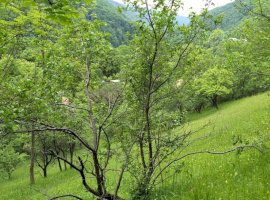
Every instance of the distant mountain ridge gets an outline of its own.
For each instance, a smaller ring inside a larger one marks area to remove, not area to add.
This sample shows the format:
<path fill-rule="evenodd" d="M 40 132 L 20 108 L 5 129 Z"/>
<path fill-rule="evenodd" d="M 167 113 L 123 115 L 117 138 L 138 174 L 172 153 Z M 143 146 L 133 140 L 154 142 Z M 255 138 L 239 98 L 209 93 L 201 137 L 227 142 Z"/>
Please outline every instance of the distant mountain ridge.
<path fill-rule="evenodd" d="M 96 14 L 97 18 L 103 21 L 107 24 L 103 29 L 105 32 L 109 32 L 111 35 L 110 40 L 113 46 L 116 47 L 120 45 L 125 44 L 131 37 L 135 30 L 135 28 L 133 22 L 137 20 L 138 18 L 138 13 L 132 10 L 128 11 L 124 9 L 120 12 L 118 11 L 125 7 L 125 5 L 112 0 L 97 0 L 96 4 L 96 8 L 92 11 L 89 14 L 89 19 L 91 19 L 91 15 L 90 14 L 93 12 Z M 181 25 L 189 23 L 189 19 L 187 17 L 181 16 L 177 16 L 176 21 Z"/>
<path fill-rule="evenodd" d="M 242 20 L 246 18 L 247 16 L 244 11 L 239 8 L 235 2 L 232 2 L 220 7 L 215 8 L 209 11 L 210 14 L 214 16 L 223 15 L 223 20 L 219 27 L 220 28 L 225 31 L 229 31 L 240 24 Z"/>
<path fill-rule="evenodd" d="M 126 16 L 129 20 L 134 21 L 135 21 L 138 15 L 138 13 L 131 11 L 125 11 L 123 12 L 124 16 Z M 182 25 L 183 24 L 188 24 L 189 22 L 190 21 L 188 17 L 182 16 L 177 16 L 176 19 L 177 22 Z M 125 5 L 117 2 L 113 0 L 109 0 L 107 1 L 113 5 L 113 6 L 118 7 L 125 7 Z"/>
<path fill-rule="evenodd" d="M 111 42 L 114 47 L 124 44 L 131 38 L 135 30 L 135 27 L 133 23 L 138 18 L 138 14 L 134 11 L 127 11 L 124 9 L 125 5 L 112 0 L 97 0 L 96 7 L 94 10 L 89 13 L 93 12 L 96 14 L 97 18 L 103 21 L 107 24 L 103 29 L 105 32 L 109 32 L 111 34 L 110 39 Z M 223 15 L 223 22 L 218 27 L 224 30 L 228 31 L 232 29 L 240 23 L 246 16 L 239 11 L 235 6 L 235 3 L 233 2 L 209 11 L 210 14 L 214 16 Z M 184 16 L 177 16 L 176 21 L 181 25 L 189 23 L 190 19 Z M 119 10 L 123 10 L 120 13 Z M 92 17 L 89 15 L 89 19 Z"/>
<path fill-rule="evenodd" d="M 189 23 L 190 21 L 191 20 L 187 17 L 183 16 L 176 16 L 176 21 L 177 21 L 179 25 L 185 25 Z"/>

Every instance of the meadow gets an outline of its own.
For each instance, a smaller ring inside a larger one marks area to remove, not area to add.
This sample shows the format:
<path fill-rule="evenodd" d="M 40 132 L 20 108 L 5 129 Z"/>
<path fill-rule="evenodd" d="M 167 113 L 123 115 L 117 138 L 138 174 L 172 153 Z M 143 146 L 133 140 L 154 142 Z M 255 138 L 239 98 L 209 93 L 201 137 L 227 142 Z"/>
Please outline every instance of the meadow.
<path fill-rule="evenodd" d="M 248 149 L 241 152 L 235 152 L 223 155 L 217 155 L 201 154 L 188 157 L 181 161 L 181 166 L 171 178 L 163 181 L 154 192 L 153 198 L 159 200 L 187 199 L 202 200 L 226 200 L 230 199 L 243 200 L 265 200 L 270 199 L 270 154 L 269 150 L 270 120 L 270 92 L 261 94 L 221 104 L 219 109 L 210 108 L 200 114 L 194 113 L 187 116 L 187 122 L 184 127 L 191 130 L 199 129 L 198 135 L 207 135 L 207 137 L 200 140 L 186 150 L 190 152 L 199 150 L 222 151 L 229 149 L 239 144 L 252 144 L 256 143 L 261 151 L 254 149 Z M 60 194 L 76 194 L 85 199 L 94 199 L 92 196 L 85 192 L 78 174 L 73 170 L 69 169 L 60 173 L 58 167 L 54 165 L 49 166 L 48 174 L 48 178 L 43 178 L 40 170 L 36 166 L 36 185 L 29 186 L 28 161 L 24 161 L 15 171 L 9 181 L 3 174 L 0 178 L 0 200 L 29 200 L 48 199 Z M 128 180 L 124 180 L 120 194 L 126 198 L 129 197 L 128 191 L 130 186 Z M 174 130 L 176 134 L 184 128 L 180 127 Z M 114 174 L 110 174 L 112 180 L 108 181 L 113 181 Z M 116 160 L 113 165 L 117 164 Z"/>

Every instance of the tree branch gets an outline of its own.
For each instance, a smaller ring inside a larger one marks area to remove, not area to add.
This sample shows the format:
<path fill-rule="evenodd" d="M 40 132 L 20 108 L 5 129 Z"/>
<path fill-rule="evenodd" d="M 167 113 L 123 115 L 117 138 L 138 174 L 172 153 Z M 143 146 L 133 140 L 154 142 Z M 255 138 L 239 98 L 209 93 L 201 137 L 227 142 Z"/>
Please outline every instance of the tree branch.
<path fill-rule="evenodd" d="M 127 164 L 127 162 L 131 153 L 133 147 L 135 143 L 136 142 L 133 142 L 130 147 L 127 153 L 126 152 L 126 157 L 123 163 L 121 171 L 119 177 L 115 190 L 114 195 L 114 200 L 117 200 L 118 198 L 117 193 L 118 195 L 118 191 L 120 187 L 122 180 Z"/>
<path fill-rule="evenodd" d="M 69 129 L 65 128 L 58 128 L 51 126 L 50 127 L 40 128 L 35 129 L 27 130 L 14 131 L 13 133 L 27 133 L 38 132 L 51 131 L 55 132 L 54 131 L 62 132 L 66 134 L 71 135 L 78 139 L 83 145 L 84 146 L 89 150 L 92 152 L 95 150 L 86 142 L 86 141 L 73 131 Z"/>
<path fill-rule="evenodd" d="M 82 200 L 83 200 L 83 199 L 75 195 L 69 194 L 65 194 L 67 195 L 62 195 L 51 198 L 48 200 L 53 200 L 61 198 L 71 197 L 75 199 Z"/>

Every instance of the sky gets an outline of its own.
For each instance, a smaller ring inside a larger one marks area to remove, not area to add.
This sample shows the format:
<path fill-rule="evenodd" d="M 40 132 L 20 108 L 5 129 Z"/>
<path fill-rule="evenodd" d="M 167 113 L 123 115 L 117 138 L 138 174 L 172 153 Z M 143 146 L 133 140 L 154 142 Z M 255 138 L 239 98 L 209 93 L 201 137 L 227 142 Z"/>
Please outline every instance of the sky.
<path fill-rule="evenodd" d="M 205 7 L 206 0 L 183 0 L 184 4 L 184 9 L 183 11 L 179 11 L 179 15 L 188 16 L 188 15 L 190 11 L 189 7 L 190 8 L 192 7 L 195 12 L 198 13 L 202 10 L 201 9 Z M 212 2 L 216 5 L 209 7 L 209 9 L 213 9 L 213 8 L 225 5 L 225 4 L 233 2 L 232 0 L 212 0 Z"/>
<path fill-rule="evenodd" d="M 178 15 L 184 16 L 188 16 L 191 10 L 190 8 L 192 8 L 192 11 L 196 11 L 194 12 L 198 13 L 202 10 L 201 9 L 205 7 L 206 0 L 183 0 L 184 4 L 184 9 L 179 11 Z M 212 0 L 212 1 L 215 5 L 208 8 L 211 9 L 212 9 L 216 7 L 222 6 L 228 3 L 233 2 L 233 0 Z M 123 3 L 123 0 L 113 0 L 120 3 Z"/>

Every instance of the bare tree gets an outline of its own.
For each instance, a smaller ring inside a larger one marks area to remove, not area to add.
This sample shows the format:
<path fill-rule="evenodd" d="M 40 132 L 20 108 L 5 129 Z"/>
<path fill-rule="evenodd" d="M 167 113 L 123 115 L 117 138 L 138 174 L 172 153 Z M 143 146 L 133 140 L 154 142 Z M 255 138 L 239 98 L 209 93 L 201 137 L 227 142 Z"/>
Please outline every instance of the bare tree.
<path fill-rule="evenodd" d="M 39 146 L 37 147 L 39 147 L 36 151 L 36 155 L 35 160 L 38 166 L 42 169 L 43 173 L 43 175 L 46 179 L 47 175 L 47 169 L 49 165 L 53 160 L 53 156 L 50 153 L 50 152 L 52 148 L 52 143 L 50 140 L 51 138 L 43 134 L 39 134 L 37 138 L 38 138 Z"/>
<path fill-rule="evenodd" d="M 124 88 L 124 85 L 113 86 L 114 90 L 107 93 L 95 92 L 91 89 L 91 73 L 92 75 L 91 63 L 88 56 L 86 57 L 85 70 L 85 95 L 87 104 L 87 108 L 83 109 L 86 114 L 88 125 L 91 140 L 86 140 L 83 135 L 68 128 L 61 128 L 42 122 L 42 119 L 34 121 L 35 125 L 34 129 L 20 130 L 14 132 L 17 133 L 34 133 L 36 134 L 44 132 L 56 133 L 58 132 L 72 137 L 84 147 L 88 153 L 90 159 L 83 160 L 82 156 L 78 156 L 78 164 L 73 162 L 73 159 L 69 160 L 65 156 L 61 156 L 59 152 L 51 150 L 49 155 L 47 148 L 43 148 L 42 154 L 45 161 L 43 165 L 39 163 L 39 166 L 46 171 L 47 166 L 51 162 L 51 158 L 46 156 L 54 155 L 53 156 L 68 165 L 79 173 L 81 177 L 82 183 L 86 190 L 100 199 L 121 199 L 118 195 L 118 193 L 127 164 L 126 164 L 130 154 L 133 145 L 130 145 L 130 150 L 123 155 L 123 166 L 120 168 L 119 177 L 113 192 L 109 192 L 107 189 L 106 180 L 106 175 L 109 166 L 109 162 L 112 158 L 111 138 L 106 131 L 114 123 L 107 123 L 112 121 L 113 113 L 119 105 Z M 93 101 L 97 104 L 102 104 L 103 115 L 93 110 Z M 86 174 L 90 173 L 95 180 L 95 185 L 90 185 L 87 178 Z M 100 151 L 104 151 L 104 147 L 100 150 L 102 141 L 106 143 L 107 153 L 104 154 Z M 90 163 L 93 169 L 87 169 L 86 163 Z M 27 121 L 16 121 L 20 124 L 27 124 Z M 82 110 L 74 105 L 72 107 L 76 110 Z M 106 107 L 103 107 L 105 103 Z"/>
<path fill-rule="evenodd" d="M 139 23 L 137 35 L 133 44 L 136 50 L 129 60 L 132 60 L 129 67 L 130 73 L 130 83 L 131 92 L 130 107 L 133 108 L 131 112 L 136 113 L 132 119 L 136 122 L 131 125 L 133 129 L 129 130 L 137 137 L 138 153 L 133 154 L 135 162 L 129 164 L 129 170 L 137 181 L 137 186 L 134 192 L 133 199 L 149 199 L 150 192 L 153 188 L 157 179 L 164 180 L 163 173 L 178 161 L 190 155 L 202 153 L 225 154 L 240 149 L 253 146 L 241 146 L 220 152 L 213 152 L 206 150 L 187 153 L 187 148 L 196 141 L 204 138 L 196 136 L 197 131 L 184 131 L 176 133 L 173 130 L 175 124 L 172 122 L 178 118 L 171 117 L 175 114 L 167 109 L 171 103 L 171 99 L 177 98 L 177 93 L 181 92 L 181 88 L 176 88 L 177 80 L 182 79 L 181 72 L 185 66 L 186 60 L 192 50 L 197 44 L 207 30 L 210 18 L 207 13 L 207 9 L 199 16 L 191 15 L 191 21 L 189 26 L 178 26 L 175 20 L 178 11 L 182 4 L 178 1 L 155 2 L 150 4 L 148 0 L 142 1 L 130 2 L 140 13 L 141 20 Z M 141 158 L 138 161 L 135 157 Z M 208 5 L 211 5 L 211 0 Z"/>

